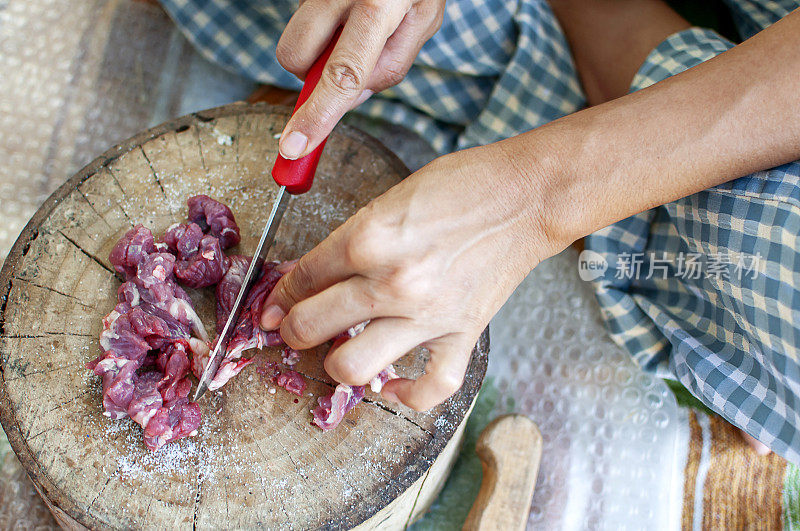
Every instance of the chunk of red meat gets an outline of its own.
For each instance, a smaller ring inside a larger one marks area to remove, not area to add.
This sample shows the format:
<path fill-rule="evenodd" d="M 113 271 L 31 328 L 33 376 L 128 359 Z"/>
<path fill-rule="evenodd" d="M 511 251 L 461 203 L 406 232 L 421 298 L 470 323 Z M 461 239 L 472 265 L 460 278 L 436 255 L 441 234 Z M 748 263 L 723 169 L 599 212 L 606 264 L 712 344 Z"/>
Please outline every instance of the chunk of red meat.
<path fill-rule="evenodd" d="M 312 411 L 313 423 L 325 431 L 333 429 L 340 424 L 346 414 L 358 404 L 363 399 L 365 391 L 364 386 L 350 386 L 343 384 L 339 384 L 331 395 L 318 398 L 318 407 Z"/>
<path fill-rule="evenodd" d="M 201 421 L 201 412 L 199 406 L 185 398 L 179 398 L 161 407 L 149 421 L 144 430 L 144 441 L 146 446 L 153 451 L 157 450 L 166 444 L 184 437 L 192 436 L 196 434 Z"/>
<path fill-rule="evenodd" d="M 293 370 L 288 370 L 279 374 L 275 379 L 275 384 L 298 396 L 302 396 L 306 388 L 306 382 L 301 374 Z"/>
<path fill-rule="evenodd" d="M 128 359 L 109 355 L 97 361 L 94 367 L 94 373 L 102 378 L 104 415 L 113 419 L 120 419 L 127 416 L 127 407 L 134 395 L 134 380 L 137 364 Z"/>
<path fill-rule="evenodd" d="M 128 405 L 127 410 L 128 416 L 143 427 L 146 427 L 149 421 L 158 411 L 162 407 L 163 399 L 157 387 L 162 375 L 154 371 L 152 371 L 136 377 L 133 396 Z"/>
<path fill-rule="evenodd" d="M 229 262 L 229 266 L 225 274 L 216 287 L 216 318 L 217 334 L 221 333 L 227 319 L 232 309 L 239 290 L 243 282 L 250 264 L 250 258 L 245 256 L 237 255 L 228 256 Z"/>
<path fill-rule="evenodd" d="M 185 338 L 182 334 L 178 335 L 169 326 L 165 320 L 155 315 L 146 313 L 139 305 L 131 308 L 126 315 L 136 335 L 143 339 L 147 342 L 151 349 L 158 349 L 173 341 Z"/>
<path fill-rule="evenodd" d="M 191 385 L 188 379 L 185 378 L 189 371 L 190 364 L 186 348 L 182 343 L 173 343 L 160 350 L 156 359 L 156 366 L 161 372 L 160 379 L 157 385 L 160 393 L 161 393 L 165 402 L 169 402 L 181 395 L 183 391 L 180 385 L 185 382 Z M 188 392 L 182 396 L 189 395 Z"/>
<path fill-rule="evenodd" d="M 365 394 L 365 386 L 349 386 L 345 384 L 339 384 L 331 395 L 318 398 L 318 407 L 312 411 L 313 423 L 325 431 L 333 429 L 343 420 L 344 416 L 362 400 Z M 379 393 L 386 382 L 398 377 L 391 364 L 390 365 L 370 381 L 370 387 L 373 392 Z"/>
<path fill-rule="evenodd" d="M 220 245 L 220 241 L 213 235 L 205 235 L 199 225 L 194 223 L 176 225 L 170 228 L 164 237 L 164 241 L 170 250 L 176 253 L 175 276 L 186 286 L 197 289 L 210 286 L 218 283 L 224 275 L 227 268 L 228 260 L 224 254 Z"/>
<path fill-rule="evenodd" d="M 240 235 L 238 226 L 235 221 L 232 211 L 225 205 L 205 195 L 198 195 L 187 199 L 189 221 L 198 225 L 204 232 L 208 232 L 220 240 L 221 248 L 226 249 L 235 246 L 240 242 Z"/>
<path fill-rule="evenodd" d="M 201 240 L 205 234 L 202 228 L 195 223 L 187 224 L 176 224 L 170 227 L 161 240 L 168 246 L 169 250 L 180 256 L 190 256 L 198 251 Z"/>
<path fill-rule="evenodd" d="M 200 242 L 198 251 L 190 256 L 179 260 L 176 264 L 175 275 L 187 287 L 198 289 L 216 284 L 222 279 L 227 267 L 228 260 L 222 251 L 219 240 L 213 236 L 205 235 Z"/>
<path fill-rule="evenodd" d="M 270 262 L 264 264 L 259 278 L 250 291 L 244 303 L 238 323 L 227 346 L 226 358 L 239 358 L 243 351 L 253 348 L 262 348 L 266 346 L 276 346 L 284 344 L 278 332 L 274 331 L 267 332 L 260 328 L 260 317 L 263 304 L 269 294 L 283 275 L 277 268 L 278 262 Z M 232 282 L 224 288 L 233 291 L 235 296 L 241 286 L 241 282 L 237 285 Z"/>
<path fill-rule="evenodd" d="M 104 352 L 113 352 L 117 357 L 135 362 L 140 365 L 150 346 L 146 340 L 139 336 L 136 332 L 127 314 L 119 314 L 113 310 L 104 321 L 105 326 L 100 335 L 100 345 Z"/>
<path fill-rule="evenodd" d="M 109 260 L 115 270 L 123 274 L 126 279 L 130 278 L 136 275 L 138 265 L 147 255 L 156 251 L 156 249 L 153 236 L 149 229 L 145 228 L 141 224 L 137 224 L 121 238 L 112 250 L 109 256 Z"/>

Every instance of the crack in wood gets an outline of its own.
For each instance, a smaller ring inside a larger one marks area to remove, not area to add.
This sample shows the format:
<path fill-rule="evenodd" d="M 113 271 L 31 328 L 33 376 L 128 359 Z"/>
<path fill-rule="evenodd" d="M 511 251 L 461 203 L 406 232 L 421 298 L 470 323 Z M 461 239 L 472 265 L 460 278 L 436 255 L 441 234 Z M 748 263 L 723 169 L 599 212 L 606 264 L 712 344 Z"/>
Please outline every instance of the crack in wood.
<path fill-rule="evenodd" d="M 115 230 L 107 221 L 96 209 L 92 203 L 83 191 L 78 186 L 76 189 L 85 200 L 89 207 L 102 222 L 107 225 L 110 229 Z"/>
<path fill-rule="evenodd" d="M 87 508 L 87 515 L 91 511 L 93 507 L 96 502 L 100 497 L 105 490 L 108 485 L 111 481 L 113 479 L 118 475 L 122 467 L 122 464 L 119 464 L 116 470 L 113 475 L 110 475 L 98 493 L 93 499 Z"/>
<path fill-rule="evenodd" d="M 201 164 L 206 175 L 206 179 L 209 185 L 209 189 L 211 187 L 211 183 L 210 176 L 206 163 L 202 147 L 202 143 L 200 137 L 199 127 L 195 126 L 194 129 L 194 133 L 195 137 Z"/>
<path fill-rule="evenodd" d="M 51 338 L 55 336 L 67 336 L 74 337 L 95 338 L 95 336 L 91 334 L 86 334 L 71 332 L 62 332 L 51 331 L 42 333 L 41 335 L 31 334 L 23 334 L 3 335 L 3 337 L 13 339 L 34 339 Z"/>
<path fill-rule="evenodd" d="M 197 530 L 197 525 L 199 506 L 202 491 L 203 479 L 202 475 L 202 471 L 198 466 L 197 477 L 196 481 L 197 485 L 193 510 L 193 522 L 192 527 L 193 531 Z"/>
<path fill-rule="evenodd" d="M 152 163 L 144 150 L 143 146 L 139 146 L 139 150 L 140 150 L 152 173 L 153 177 L 161 190 L 168 208 L 171 214 L 175 214 L 170 201 L 167 195 L 164 187 L 160 180 L 154 167 Z"/>
<path fill-rule="evenodd" d="M 13 281 L 9 280 L 7 288 L 3 293 L 2 302 L 0 305 L 0 337 L 5 337 L 5 318 L 6 310 L 11 290 L 13 285 Z M 0 370 L 2 370 L 2 365 L 0 365 Z"/>
<path fill-rule="evenodd" d="M 432 437 L 435 435 L 428 429 L 424 427 L 417 422 L 398 411 L 365 396 L 362 400 L 364 402 L 375 406 L 394 415 L 406 420 L 420 429 Z M 335 386 L 328 382 L 311 376 L 303 372 L 295 370 L 303 377 L 316 382 L 327 386 L 334 390 Z"/>
<path fill-rule="evenodd" d="M 21 378 L 25 378 L 30 376 L 37 375 L 47 374 L 78 365 L 83 365 L 86 363 L 82 361 L 77 362 L 63 365 L 45 370 L 36 370 L 29 372 L 24 373 L 15 378 L 7 379 L 6 378 L 6 382 L 12 382 Z M 90 391 L 86 391 L 70 400 L 58 405 L 57 407 L 50 410 L 51 411 L 59 408 L 73 400 L 88 393 Z"/>
<path fill-rule="evenodd" d="M 101 267 L 110 273 L 115 277 L 122 282 L 124 282 L 120 275 L 109 267 L 105 265 L 102 261 L 93 254 L 87 251 L 81 246 L 60 230 L 57 232 L 68 241 L 83 254 L 90 259 L 96 263 Z"/>
<path fill-rule="evenodd" d="M 46 291 L 52 292 L 70 299 L 75 301 L 82 306 L 87 309 L 96 309 L 96 307 L 88 305 L 75 296 L 59 291 L 52 287 L 39 284 L 30 280 L 14 275 L 13 280 L 18 280 L 26 283 Z"/>

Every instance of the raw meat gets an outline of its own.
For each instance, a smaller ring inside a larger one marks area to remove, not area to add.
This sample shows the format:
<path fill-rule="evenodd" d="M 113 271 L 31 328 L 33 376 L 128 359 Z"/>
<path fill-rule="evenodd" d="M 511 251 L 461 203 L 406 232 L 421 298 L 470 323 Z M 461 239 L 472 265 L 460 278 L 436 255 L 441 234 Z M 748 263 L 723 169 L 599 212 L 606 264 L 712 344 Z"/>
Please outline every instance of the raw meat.
<path fill-rule="evenodd" d="M 365 397 L 365 386 L 351 386 L 339 383 L 332 394 L 318 398 L 318 406 L 312 411 L 313 423 L 325 431 L 333 429 L 339 425 L 346 414 L 358 404 Z M 387 381 L 398 377 L 391 364 L 370 381 L 370 387 L 372 391 L 378 393 Z"/>
<path fill-rule="evenodd" d="M 251 363 L 252 359 L 240 359 L 244 351 L 254 348 L 262 349 L 266 346 L 278 346 L 284 344 L 278 332 L 266 332 L 260 328 L 259 323 L 261 308 L 265 299 L 282 275 L 276 268 L 277 262 L 265 263 L 258 280 L 248 294 L 236 327 L 227 346 L 225 355 L 215 376 L 209 384 L 209 390 L 218 390 L 245 367 Z M 227 320 L 250 263 L 250 258 L 235 255 L 230 257 L 230 267 L 216 288 L 217 298 L 217 328 L 220 333 Z M 199 379 L 208 361 L 207 356 L 193 363 L 192 370 Z"/>
<path fill-rule="evenodd" d="M 110 253 L 109 259 L 115 270 L 123 274 L 126 279 L 136 275 L 137 267 L 144 257 L 156 250 L 153 236 L 151 232 L 140 224 L 138 224 L 122 237 Z"/>
<path fill-rule="evenodd" d="M 188 287 L 196 289 L 210 286 L 218 283 L 226 272 L 228 265 L 228 259 L 224 254 L 219 240 L 212 235 L 205 235 L 199 225 L 192 223 L 175 225 L 168 230 L 163 239 L 169 250 L 176 254 L 177 260 L 174 271 L 178 280 Z"/>
<path fill-rule="evenodd" d="M 339 383 L 332 394 L 318 398 L 318 406 L 312 411 L 313 423 L 325 431 L 333 429 L 339 425 L 346 414 L 358 404 L 365 397 L 365 386 L 351 386 Z M 379 393 L 386 382 L 398 377 L 391 364 L 369 382 L 372 392 Z M 335 339 L 331 349 L 336 348 L 344 342 L 362 332 L 370 321 L 365 321 L 349 329 Z"/>
<path fill-rule="evenodd" d="M 144 440 L 148 448 L 155 450 L 172 441 L 194 434 L 200 423 L 200 408 L 187 398 L 191 389 L 189 352 L 193 361 L 208 357 L 209 337 L 188 296 L 176 280 L 194 288 L 214 285 L 224 276 L 228 262 L 221 248 L 239 243 L 239 232 L 229 208 L 205 196 L 189 199 L 190 214 L 200 222 L 174 226 L 165 234 L 163 243 L 156 243 L 151 232 L 139 224 L 121 238 L 108 257 L 115 269 L 127 279 L 118 289 L 118 304 L 103 321 L 104 327 L 100 337 L 101 355 L 86 366 L 102 378 L 104 415 L 114 419 L 129 416 L 144 428 Z"/>
<path fill-rule="evenodd" d="M 217 307 L 217 334 L 222 331 L 251 262 L 248 257 L 235 255 L 226 257 L 223 250 L 239 244 L 240 236 L 233 214 L 228 207 L 204 195 L 197 195 L 187 201 L 189 222 L 170 226 L 160 242 L 156 242 L 150 230 L 138 224 L 122 237 L 110 253 L 109 261 L 125 280 L 118 290 L 117 305 L 104 319 L 100 340 L 102 354 L 86 366 L 102 378 L 104 415 L 114 419 L 129 417 L 143 427 L 145 445 L 153 451 L 174 440 L 196 434 L 201 420 L 200 407 L 187 399 L 191 388 L 189 371 L 201 378 L 213 345 L 187 294 L 179 284 L 195 289 L 216 285 Z M 284 371 L 273 361 L 257 370 L 275 384 L 298 396 L 305 392 L 307 382 L 300 373 L 289 368 L 300 360 L 300 353 L 286 346 L 278 331 L 265 332 L 259 326 L 261 308 L 283 273 L 279 263 L 266 263 L 246 300 L 220 367 L 208 388 L 218 390 L 254 360 L 242 357 L 243 351 L 270 346 L 283 346 Z M 364 396 L 366 387 L 339 384 L 331 395 L 318 399 L 319 405 L 313 412 L 315 424 L 325 430 L 333 429 Z M 370 383 L 372 390 L 378 393 L 386 380 L 397 377 L 390 365 Z M 367 323 L 360 323 L 338 338 L 335 345 L 360 332 Z"/>
<path fill-rule="evenodd" d="M 189 221 L 198 225 L 204 231 L 219 239 L 222 249 L 227 249 L 236 245 L 240 242 L 240 233 L 232 212 L 229 207 L 205 195 L 198 195 L 187 199 Z"/>

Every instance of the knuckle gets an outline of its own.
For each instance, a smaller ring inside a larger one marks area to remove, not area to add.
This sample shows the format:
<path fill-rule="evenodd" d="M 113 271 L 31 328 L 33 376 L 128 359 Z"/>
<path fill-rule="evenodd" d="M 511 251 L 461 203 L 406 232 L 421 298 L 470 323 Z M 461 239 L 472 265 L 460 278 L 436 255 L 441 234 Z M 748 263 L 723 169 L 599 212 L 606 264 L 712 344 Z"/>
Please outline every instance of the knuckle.
<path fill-rule="evenodd" d="M 332 86 L 336 91 L 344 96 L 350 97 L 355 94 L 360 94 L 366 82 L 367 75 L 364 67 L 358 61 L 351 58 L 343 57 L 333 59 L 326 65 L 325 70 L 326 77 Z"/>
<path fill-rule="evenodd" d="M 368 22 L 374 25 L 382 25 L 387 16 L 391 13 L 392 2 L 388 2 L 384 0 L 361 0 L 356 4 L 355 8 Z"/>
<path fill-rule="evenodd" d="M 281 328 L 281 333 L 284 338 L 295 343 L 294 347 L 303 347 L 313 343 L 314 335 L 314 327 L 310 320 L 304 319 L 296 312 L 292 311 L 285 320 Z"/>
<path fill-rule="evenodd" d="M 350 385 L 363 385 L 369 380 L 369 376 L 364 376 L 362 366 L 345 353 L 337 353 L 339 354 L 327 357 L 324 364 L 327 372 L 343 383 Z"/>
<path fill-rule="evenodd" d="M 368 268 L 376 264 L 381 257 L 382 242 L 386 232 L 381 223 L 371 216 L 365 215 L 356 221 L 345 248 L 346 258 L 350 265 L 357 269 Z"/>
<path fill-rule="evenodd" d="M 390 87 L 399 84 L 404 79 L 408 69 L 401 63 L 397 62 L 386 66 L 381 76 L 381 89 Z"/>
<path fill-rule="evenodd" d="M 414 264 L 404 264 L 394 269 L 388 276 L 387 283 L 388 294 L 395 299 L 408 301 L 414 303 L 421 308 L 431 299 L 432 287 L 431 285 L 432 281 L 430 277 L 420 270 L 421 268 Z"/>

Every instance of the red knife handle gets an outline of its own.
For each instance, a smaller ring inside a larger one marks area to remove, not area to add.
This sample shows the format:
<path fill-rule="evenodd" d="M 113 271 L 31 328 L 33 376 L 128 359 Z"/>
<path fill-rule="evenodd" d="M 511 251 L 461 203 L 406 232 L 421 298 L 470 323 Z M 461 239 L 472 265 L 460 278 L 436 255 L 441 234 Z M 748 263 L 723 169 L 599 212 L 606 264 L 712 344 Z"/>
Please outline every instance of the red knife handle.
<path fill-rule="evenodd" d="M 306 192 L 311 188 L 318 163 L 327 139 L 327 136 L 311 153 L 297 160 L 289 160 L 279 154 L 272 170 L 272 175 L 276 183 L 286 187 L 287 192 L 294 194 L 301 194 Z M 307 100 L 319 82 L 324 68 L 336 44 L 341 33 L 341 28 L 339 28 L 322 54 L 313 64 L 306 77 L 292 114 L 296 112 Z"/>

